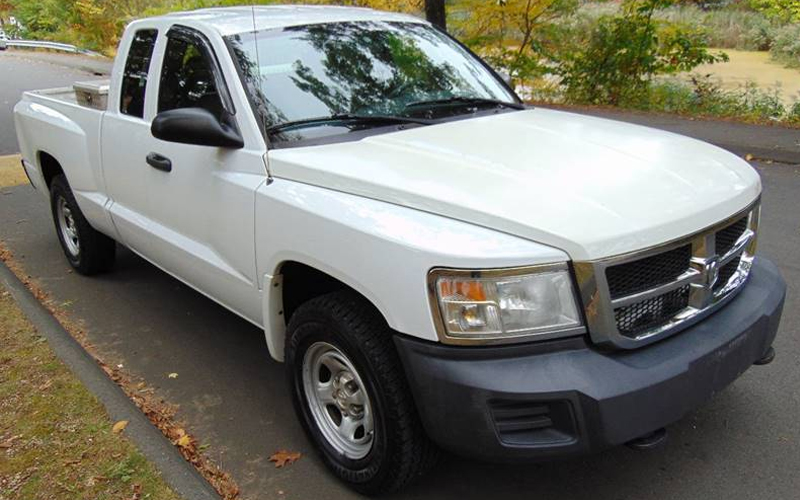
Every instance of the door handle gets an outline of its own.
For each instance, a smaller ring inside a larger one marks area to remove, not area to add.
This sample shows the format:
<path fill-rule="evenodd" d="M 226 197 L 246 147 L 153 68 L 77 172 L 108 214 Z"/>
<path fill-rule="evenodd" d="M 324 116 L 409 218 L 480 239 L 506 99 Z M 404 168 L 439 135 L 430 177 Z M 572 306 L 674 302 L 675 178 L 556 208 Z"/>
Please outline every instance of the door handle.
<path fill-rule="evenodd" d="M 157 153 L 152 152 L 147 155 L 146 160 L 149 165 L 154 168 L 166 172 L 171 172 L 172 168 L 171 160 Z"/>

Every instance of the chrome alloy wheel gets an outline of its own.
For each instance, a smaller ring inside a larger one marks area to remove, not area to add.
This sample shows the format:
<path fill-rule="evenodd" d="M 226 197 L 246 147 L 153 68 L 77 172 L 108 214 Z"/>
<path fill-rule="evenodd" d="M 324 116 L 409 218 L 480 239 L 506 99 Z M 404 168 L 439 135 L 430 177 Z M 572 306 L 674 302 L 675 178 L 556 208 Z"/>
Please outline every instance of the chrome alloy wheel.
<path fill-rule="evenodd" d="M 80 253 L 80 246 L 77 228 L 71 209 L 69 207 L 65 198 L 59 197 L 57 204 L 57 216 L 59 228 L 63 240 L 69 253 L 73 258 L 77 258 Z"/>
<path fill-rule="evenodd" d="M 361 378 L 350 360 L 337 347 L 325 342 L 316 342 L 308 348 L 303 358 L 302 375 L 305 396 L 317 427 L 331 446 L 339 453 L 352 460 L 362 459 L 370 453 L 374 439 L 374 417 L 370 401 Z"/>

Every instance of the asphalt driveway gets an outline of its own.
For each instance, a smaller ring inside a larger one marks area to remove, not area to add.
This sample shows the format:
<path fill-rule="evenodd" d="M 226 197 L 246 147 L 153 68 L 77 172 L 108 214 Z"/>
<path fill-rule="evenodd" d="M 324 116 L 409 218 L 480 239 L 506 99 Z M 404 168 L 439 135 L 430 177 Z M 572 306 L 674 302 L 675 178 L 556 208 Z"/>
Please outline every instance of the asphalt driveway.
<path fill-rule="evenodd" d="M 283 367 L 269 358 L 262 332 L 122 248 L 114 273 L 88 279 L 71 272 L 58 245 L 45 201 L 29 185 L 0 190 L 0 236 L 31 276 L 37 279 L 60 305 L 84 325 L 87 335 L 109 364 L 123 364 L 126 370 L 145 379 L 167 400 L 179 404 L 187 429 L 211 447 L 207 451 L 240 483 L 244 498 L 341 499 L 356 497 L 329 476 L 312 451 L 295 418 L 285 386 Z M 800 220 L 797 216 L 800 191 L 800 167 L 760 164 L 759 169 L 765 186 L 760 253 L 777 261 L 790 285 L 781 331 L 776 342 L 777 360 L 767 367 L 754 367 L 702 408 L 669 428 L 670 437 L 664 448 L 644 453 L 621 448 L 581 460 L 525 466 L 487 465 L 448 456 L 432 474 L 394 498 L 445 499 L 540 498 L 555 499 L 710 499 L 797 498 L 800 490 L 800 342 L 795 334 L 800 320 Z M 0 152 L 16 152 L 8 110 L 21 89 L 58 85 L 93 75 L 78 69 L 52 69 L 44 62 L 26 63 L 3 57 L 0 61 L 3 76 L 16 87 L 0 86 Z M 267 458 L 279 448 L 303 452 L 303 459 L 289 467 L 276 470 Z M 716 124 L 720 138 L 727 135 L 724 124 Z"/>
<path fill-rule="evenodd" d="M 350 499 L 353 495 L 330 477 L 314 456 L 295 419 L 286 390 L 282 366 L 269 358 L 264 339 L 258 330 L 124 249 L 113 273 L 90 279 L 71 272 L 60 251 L 45 202 L 28 185 L 4 190 L 0 196 L 0 236 L 31 275 L 40 281 L 57 301 L 84 324 L 91 342 L 112 362 L 145 379 L 168 400 L 179 404 L 188 429 L 210 446 L 209 452 L 239 481 L 245 498 Z M 465 499 L 508 498 L 670 498 L 798 498 L 800 456 L 800 342 L 795 334 L 800 318 L 800 229 L 796 202 L 800 187 L 800 168 L 782 165 L 759 165 L 765 188 L 760 253 L 777 261 L 789 284 L 789 294 L 778 340 L 776 362 L 766 367 L 755 367 L 709 403 L 669 429 L 671 437 L 664 448 L 646 453 L 621 448 L 581 460 L 526 466 L 485 465 L 448 456 L 429 477 L 395 497 L 400 498 L 452 498 Z M 290 467 L 276 470 L 267 457 L 282 448 L 304 452 L 304 458 Z"/>

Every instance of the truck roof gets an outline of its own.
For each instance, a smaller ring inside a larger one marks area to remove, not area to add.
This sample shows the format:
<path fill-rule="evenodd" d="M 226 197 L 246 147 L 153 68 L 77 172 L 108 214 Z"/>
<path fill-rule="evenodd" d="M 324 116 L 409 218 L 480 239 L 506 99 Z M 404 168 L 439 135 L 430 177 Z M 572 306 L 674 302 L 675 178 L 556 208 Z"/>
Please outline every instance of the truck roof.
<path fill-rule="evenodd" d="M 202 23 L 216 30 L 223 36 L 246 32 L 251 32 L 255 29 L 260 30 L 302 25 L 350 21 L 398 21 L 423 23 L 426 21 L 410 15 L 356 7 L 304 5 L 274 5 L 270 6 L 244 6 L 200 9 L 191 11 L 169 13 L 156 19 L 171 20 L 189 20 Z"/>

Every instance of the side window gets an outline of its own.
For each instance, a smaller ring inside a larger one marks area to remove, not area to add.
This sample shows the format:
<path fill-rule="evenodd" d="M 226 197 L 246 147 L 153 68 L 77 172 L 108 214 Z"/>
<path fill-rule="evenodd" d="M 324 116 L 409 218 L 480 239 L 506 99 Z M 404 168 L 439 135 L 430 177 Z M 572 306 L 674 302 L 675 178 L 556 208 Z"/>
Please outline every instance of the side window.
<path fill-rule="evenodd" d="M 204 46 L 181 37 L 169 37 L 162 70 L 159 94 L 158 108 L 159 112 L 175 109 L 195 107 L 204 108 L 221 119 L 223 108 L 216 84 L 210 56 Z"/>
<path fill-rule="evenodd" d="M 135 33 L 129 51 L 124 70 L 121 87 L 120 112 L 132 116 L 143 118 L 145 96 L 149 67 L 157 36 L 157 30 L 140 30 Z"/>

